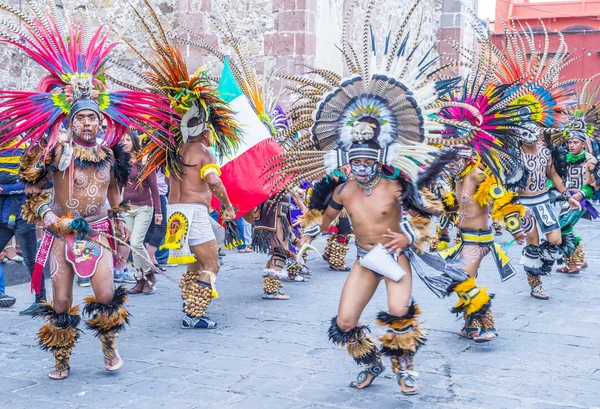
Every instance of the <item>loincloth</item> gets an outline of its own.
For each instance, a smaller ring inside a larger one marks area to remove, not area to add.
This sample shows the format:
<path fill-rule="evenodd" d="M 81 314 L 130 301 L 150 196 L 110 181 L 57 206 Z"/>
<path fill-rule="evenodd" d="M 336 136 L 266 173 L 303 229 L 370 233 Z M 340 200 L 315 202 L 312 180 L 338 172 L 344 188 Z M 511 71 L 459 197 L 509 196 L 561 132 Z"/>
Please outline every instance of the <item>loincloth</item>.
<path fill-rule="evenodd" d="M 189 264 L 197 261 L 189 246 L 195 246 L 216 240 L 207 206 L 203 204 L 173 204 L 168 207 L 167 231 L 165 241 L 161 249 L 169 249 L 169 255 L 168 264 Z"/>
<path fill-rule="evenodd" d="M 522 204 L 527 208 L 532 210 L 537 224 L 540 228 L 543 234 L 545 235 L 560 229 L 560 223 L 550 204 L 549 194 L 545 192 L 541 194 L 533 196 L 518 196 L 517 199 L 518 203 Z"/>
<path fill-rule="evenodd" d="M 445 250 L 440 251 L 439 254 L 444 260 L 456 260 L 460 258 L 462 251 L 465 245 L 484 247 L 489 248 L 492 254 L 502 281 L 505 281 L 514 276 L 517 272 L 510 263 L 510 259 L 506 254 L 504 250 L 499 244 L 494 242 L 494 235 L 491 229 L 482 230 L 476 229 L 465 229 L 461 228 L 461 242 L 454 246 Z"/>
<path fill-rule="evenodd" d="M 69 262 L 75 272 L 79 277 L 86 278 L 92 277 L 96 270 L 98 264 L 104 253 L 105 249 L 97 244 L 102 239 L 96 234 L 90 234 L 93 241 L 87 240 L 78 240 L 73 236 L 68 236 L 64 238 L 65 242 L 65 260 Z M 57 236 L 46 230 L 37 253 L 31 284 L 33 290 L 41 289 L 41 280 L 43 280 L 43 270 L 49 257 L 53 243 Z M 111 221 L 106 217 L 89 224 L 91 229 L 114 235 L 113 226 Z M 113 240 L 109 238 L 109 247 L 116 251 L 116 244 Z"/>

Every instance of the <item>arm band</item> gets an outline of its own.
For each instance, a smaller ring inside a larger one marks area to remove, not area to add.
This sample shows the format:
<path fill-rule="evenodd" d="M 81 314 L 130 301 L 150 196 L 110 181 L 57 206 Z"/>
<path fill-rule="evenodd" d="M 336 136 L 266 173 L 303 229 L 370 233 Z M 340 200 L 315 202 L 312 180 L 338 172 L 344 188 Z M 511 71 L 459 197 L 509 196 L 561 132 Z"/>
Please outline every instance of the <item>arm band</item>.
<path fill-rule="evenodd" d="M 200 175 L 201 179 L 205 179 L 207 174 L 216 173 L 218 177 L 219 176 L 221 175 L 221 171 L 219 166 L 216 164 L 208 164 L 201 168 L 200 173 Z"/>
<path fill-rule="evenodd" d="M 340 204 L 335 201 L 336 200 L 331 199 L 329 203 L 329 206 L 335 210 L 340 211 L 343 209 L 343 205 Z"/>
<path fill-rule="evenodd" d="M 582 195 L 582 199 L 591 199 L 594 195 L 594 189 L 588 184 L 584 184 L 586 185 L 583 185 L 580 191 Z"/>

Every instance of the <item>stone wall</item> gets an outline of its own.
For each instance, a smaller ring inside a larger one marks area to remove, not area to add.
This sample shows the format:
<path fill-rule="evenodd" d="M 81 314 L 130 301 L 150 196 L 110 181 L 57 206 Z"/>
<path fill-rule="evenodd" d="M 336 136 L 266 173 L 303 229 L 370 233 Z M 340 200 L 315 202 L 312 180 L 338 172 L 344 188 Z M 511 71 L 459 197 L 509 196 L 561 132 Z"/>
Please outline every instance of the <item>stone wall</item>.
<path fill-rule="evenodd" d="M 345 12 L 352 0 L 151 0 L 163 24 L 169 31 L 184 36 L 188 35 L 188 30 L 204 37 L 212 44 L 226 51 L 228 46 L 220 43 L 218 31 L 223 29 L 223 22 L 229 22 L 231 30 L 242 42 L 243 48 L 255 63 L 259 72 L 272 72 L 276 66 L 278 72 L 297 73 L 304 71 L 304 65 L 316 65 L 338 71 L 342 69 L 342 59 L 336 47 L 340 44 L 341 28 Z M 141 31 L 127 3 L 122 0 L 62 0 L 74 19 L 81 20 L 87 4 L 96 25 L 100 22 L 108 23 L 118 34 L 123 35 L 138 46 L 143 47 Z M 33 89 L 43 72 L 12 47 L 1 45 L 0 50 L 0 87 L 7 89 Z M 439 25 L 450 17 L 441 14 L 443 10 L 461 8 L 459 0 L 423 0 L 422 5 L 416 10 L 412 25 L 409 30 L 413 35 L 420 29 L 424 50 L 437 42 L 437 36 L 446 34 Z M 378 0 L 374 15 L 374 27 L 381 47 L 389 26 L 397 23 L 412 3 L 401 0 Z M 216 75 L 220 72 L 221 64 L 194 47 L 183 46 L 182 50 L 188 61 L 190 71 L 204 64 L 208 64 Z M 122 45 L 117 48 L 116 56 L 140 67 L 139 58 L 127 51 L 127 46 Z M 359 30 L 364 9 L 359 5 L 353 16 L 354 28 Z M 12 6 L 25 12 L 28 8 L 25 0 L 4 0 Z M 147 8 L 143 4 L 143 0 L 131 0 L 142 14 L 148 16 Z M 452 16 L 454 25 L 452 29 L 456 32 L 456 17 Z M 355 30 L 352 35 L 359 36 L 359 32 Z M 127 77 L 130 81 L 135 82 L 135 78 Z M 458 38 L 464 35 L 457 31 Z M 476 0 L 465 0 L 472 4 Z M 129 76 L 124 72 L 119 72 L 123 76 Z"/>

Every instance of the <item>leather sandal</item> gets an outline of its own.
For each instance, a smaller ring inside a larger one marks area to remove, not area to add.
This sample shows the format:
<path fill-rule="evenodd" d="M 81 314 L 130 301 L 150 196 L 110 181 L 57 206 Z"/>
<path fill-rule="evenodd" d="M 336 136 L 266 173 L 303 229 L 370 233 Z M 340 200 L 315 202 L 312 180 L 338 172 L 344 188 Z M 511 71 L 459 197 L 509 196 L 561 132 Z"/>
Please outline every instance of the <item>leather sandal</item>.
<path fill-rule="evenodd" d="M 283 279 L 284 281 L 291 282 L 308 282 L 309 280 L 309 279 L 299 274 L 294 276 L 289 276 L 289 275 Z"/>
<path fill-rule="evenodd" d="M 457 334 L 461 337 L 469 339 L 474 339 L 474 334 L 478 334 L 479 332 L 479 328 L 475 327 L 463 327 Z"/>
<path fill-rule="evenodd" d="M 483 328 L 478 334 L 478 335 L 472 337 L 473 341 L 477 343 L 485 343 L 489 342 L 493 340 L 498 336 L 497 332 L 494 328 L 490 328 L 490 329 L 483 330 Z"/>
<path fill-rule="evenodd" d="M 350 383 L 349 386 L 356 389 L 363 389 L 369 387 L 373 382 L 385 369 L 385 367 L 381 361 L 371 365 L 359 373 L 357 377 L 357 380 Z"/>
<path fill-rule="evenodd" d="M 405 395 L 414 395 L 418 393 L 418 389 L 414 378 L 418 378 L 419 376 L 417 372 L 412 370 L 405 370 L 403 369 L 396 374 L 398 384 L 401 388 L 401 392 Z"/>
<path fill-rule="evenodd" d="M 142 279 L 136 280 L 136 285 L 130 289 L 127 290 L 127 294 L 138 294 L 142 293 L 145 286 L 145 283 L 146 281 L 143 277 Z"/>
<path fill-rule="evenodd" d="M 105 356 L 104 361 L 105 369 L 110 372 L 116 371 L 122 368 L 123 366 L 123 361 L 120 356 L 117 349 L 113 349 L 113 355 L 114 356 L 110 357 Z"/>
<path fill-rule="evenodd" d="M 345 266 L 341 267 L 337 267 L 335 266 L 329 265 L 329 270 L 343 272 L 348 272 L 352 269 L 349 267 Z"/>
<path fill-rule="evenodd" d="M 62 380 L 67 379 L 70 373 L 70 367 L 68 363 L 62 361 L 57 364 L 56 364 L 54 368 L 48 375 L 49 378 L 53 380 Z"/>
<path fill-rule="evenodd" d="M 559 267 L 556 271 L 557 273 L 574 274 L 579 274 L 581 270 L 581 267 L 577 265 L 576 265 L 571 268 L 567 267 L 567 266 L 560 268 Z"/>
<path fill-rule="evenodd" d="M 537 285 L 539 286 L 532 287 L 530 294 L 533 297 L 537 299 L 543 300 L 547 300 L 550 298 L 549 297 L 542 285 Z"/>
<path fill-rule="evenodd" d="M 291 297 L 280 292 L 279 292 L 272 294 L 264 293 L 262 298 L 268 300 L 289 300 L 290 298 Z"/>

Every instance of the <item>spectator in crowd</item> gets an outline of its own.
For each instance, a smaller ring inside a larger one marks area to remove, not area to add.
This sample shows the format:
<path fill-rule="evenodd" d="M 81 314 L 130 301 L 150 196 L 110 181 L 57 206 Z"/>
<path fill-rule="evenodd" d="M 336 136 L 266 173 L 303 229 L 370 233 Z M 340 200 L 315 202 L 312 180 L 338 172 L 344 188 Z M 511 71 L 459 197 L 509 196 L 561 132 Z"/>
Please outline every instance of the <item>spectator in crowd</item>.
<path fill-rule="evenodd" d="M 244 219 L 241 217 L 237 219 L 238 234 L 242 242 L 237 248 L 239 253 L 250 253 L 254 251 L 249 247 L 251 241 L 247 241 L 245 233 Z"/>
<path fill-rule="evenodd" d="M 127 292 L 131 294 L 137 294 L 141 293 L 148 294 L 155 292 L 156 279 L 153 266 L 146 261 L 150 258 L 144 243 L 145 237 L 153 218 L 156 225 L 161 225 L 163 217 L 160 203 L 160 196 L 158 188 L 156 172 L 152 172 L 140 185 L 139 181 L 141 162 L 142 158 L 137 157 L 142 148 L 137 132 L 133 131 L 123 139 L 124 150 L 131 154 L 132 162 L 132 170 L 130 175 L 129 182 L 124 191 L 124 200 L 130 201 L 132 209 L 125 213 L 125 219 L 128 228 L 131 232 L 129 245 L 135 250 L 132 255 L 135 271 L 134 276 L 137 284 Z"/>
<path fill-rule="evenodd" d="M 152 222 L 146 234 L 144 242 L 150 259 L 154 264 L 156 268 L 162 271 L 167 271 L 161 267 L 155 257 L 156 251 L 161 244 L 165 237 L 167 225 L 167 218 L 163 217 L 161 225 L 157 225 L 153 219 Z M 165 175 L 159 170 L 157 170 L 156 175 L 157 184 L 160 197 L 160 210 L 163 215 L 167 215 L 167 208 L 168 202 L 167 198 L 168 192 L 168 187 Z"/>
<path fill-rule="evenodd" d="M 0 265 L 0 308 L 4 308 L 13 306 L 16 302 L 16 298 L 5 294 L 5 280 L 3 268 L 1 264 Z"/>
<path fill-rule="evenodd" d="M 5 248 L 15 235 L 23 253 L 23 258 L 31 276 L 34 269 L 37 250 L 37 242 L 36 227 L 28 223 L 22 219 L 20 208 L 25 200 L 25 184 L 20 181 L 16 183 L 4 184 L 0 184 L 0 191 L 2 195 L 10 196 L 10 199 L 4 201 L 0 210 L 0 249 Z M 18 170 L 14 169 L 14 162 L 18 165 L 25 146 L 16 147 L 18 141 L 13 140 L 0 147 L 0 169 L 5 172 L 11 173 Z M 40 293 L 35 295 L 35 301 L 26 309 L 20 312 L 21 315 L 33 315 L 37 309 L 37 303 L 46 301 L 45 281 L 42 281 L 42 287 Z M 15 211 L 15 201 L 18 205 Z"/>
<path fill-rule="evenodd" d="M 247 221 L 245 217 L 240 218 L 241 221 L 242 219 L 243 226 L 243 230 L 244 234 L 243 235 L 246 245 L 251 248 L 252 244 L 252 233 L 253 235 L 252 228 L 253 228 L 252 224 Z"/>

